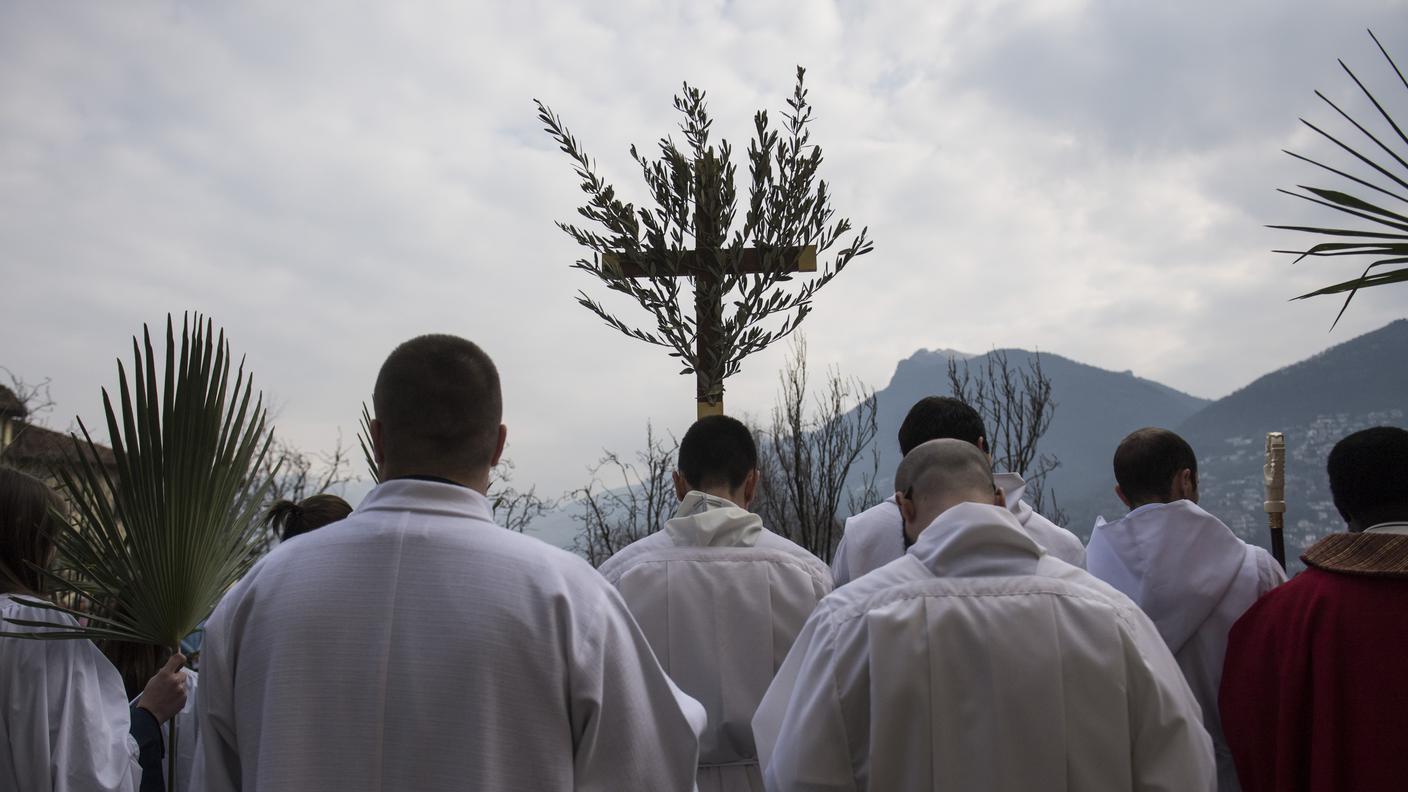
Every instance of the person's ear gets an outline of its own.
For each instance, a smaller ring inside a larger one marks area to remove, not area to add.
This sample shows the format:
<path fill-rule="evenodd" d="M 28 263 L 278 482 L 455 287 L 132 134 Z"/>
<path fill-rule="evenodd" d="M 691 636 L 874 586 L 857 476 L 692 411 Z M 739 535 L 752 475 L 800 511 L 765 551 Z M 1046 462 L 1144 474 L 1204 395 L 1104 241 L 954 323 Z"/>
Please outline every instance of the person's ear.
<path fill-rule="evenodd" d="M 1132 510 L 1134 507 L 1131 501 L 1125 494 L 1119 484 L 1116 484 L 1114 490 L 1115 493 L 1119 499 L 1125 506 L 1127 508 Z"/>
<path fill-rule="evenodd" d="M 1185 498 L 1196 505 L 1199 500 L 1199 484 L 1198 475 L 1193 470 L 1189 469 L 1184 471 L 1187 473 L 1187 489 L 1185 493 Z"/>
<path fill-rule="evenodd" d="M 677 469 L 671 473 L 675 491 L 678 501 L 683 501 L 690 490 L 688 483 Z"/>
<path fill-rule="evenodd" d="M 506 445 L 507 430 L 506 425 L 502 424 L 498 427 L 498 432 L 495 449 L 490 464 L 491 467 L 498 464 L 501 458 Z"/>
<path fill-rule="evenodd" d="M 378 419 L 372 418 L 369 424 L 370 439 L 372 447 L 373 459 L 379 469 L 384 468 L 385 462 L 384 437 L 384 426 Z"/>
<path fill-rule="evenodd" d="M 1007 509 L 1006 495 L 1001 487 L 995 487 L 992 505 Z"/>
<path fill-rule="evenodd" d="M 1185 468 L 1178 471 L 1174 476 L 1170 490 L 1170 502 L 1184 499 L 1196 502 L 1196 480 L 1190 468 Z"/>
<path fill-rule="evenodd" d="M 915 521 L 917 517 L 917 510 L 913 499 L 905 497 L 905 493 L 897 491 L 895 494 L 896 502 L 899 508 L 903 522 L 906 526 L 912 525 Z"/>
<path fill-rule="evenodd" d="M 738 505 L 745 509 L 748 509 L 755 496 L 759 478 L 759 471 L 755 468 L 748 473 L 743 484 L 743 502 Z"/>

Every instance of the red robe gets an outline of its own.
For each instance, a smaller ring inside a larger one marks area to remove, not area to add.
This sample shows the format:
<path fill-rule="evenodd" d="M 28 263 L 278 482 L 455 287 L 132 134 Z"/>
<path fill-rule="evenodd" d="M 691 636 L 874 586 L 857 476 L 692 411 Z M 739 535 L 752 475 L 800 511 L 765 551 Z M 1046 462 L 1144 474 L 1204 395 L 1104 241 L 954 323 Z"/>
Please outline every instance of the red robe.
<path fill-rule="evenodd" d="M 1220 694 L 1222 722 L 1244 792 L 1303 790 L 1317 792 L 1371 792 L 1408 789 L 1408 536 L 1373 534 L 1338 534 L 1327 537 L 1306 553 L 1307 571 L 1264 596 L 1243 615 L 1230 632 Z"/>

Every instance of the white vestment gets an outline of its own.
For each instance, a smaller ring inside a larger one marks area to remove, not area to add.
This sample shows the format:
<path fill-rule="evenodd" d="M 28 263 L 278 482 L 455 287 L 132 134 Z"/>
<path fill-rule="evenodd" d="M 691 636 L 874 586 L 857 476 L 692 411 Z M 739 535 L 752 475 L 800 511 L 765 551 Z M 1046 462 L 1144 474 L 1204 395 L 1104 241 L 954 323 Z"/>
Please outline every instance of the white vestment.
<path fill-rule="evenodd" d="M 691 491 L 662 530 L 625 547 L 600 567 L 601 573 L 618 588 L 667 673 L 690 696 L 705 705 L 709 725 L 700 742 L 699 792 L 761 792 L 762 786 L 750 721 L 758 704 L 815 604 L 832 589 L 827 565 L 801 547 L 763 527 L 761 518 L 721 498 Z"/>
<path fill-rule="evenodd" d="M 0 637 L 0 786 L 0 790 L 59 792 L 134 792 L 141 781 L 137 743 L 129 736 L 130 714 L 120 673 L 88 639 L 38 640 Z M 67 615 L 18 603 L 10 595 L 0 594 L 0 630 L 20 632 L 44 630 L 11 624 L 3 618 L 74 624 Z"/>
<path fill-rule="evenodd" d="M 1199 702 L 1217 754 L 1220 792 L 1240 790 L 1233 761 L 1222 732 L 1218 698 L 1228 634 L 1233 624 L 1264 593 L 1287 580 L 1282 569 L 1265 549 L 1246 544 L 1218 519 L 1188 500 L 1143 506 L 1112 523 L 1097 522 L 1088 549 L 1088 570 L 1131 598 L 1151 618 L 1178 663 Z"/>
<path fill-rule="evenodd" d="M 679 698 L 617 592 L 582 559 L 532 538 L 497 527 L 488 500 L 476 491 L 446 483 L 401 478 L 379 484 L 348 519 L 279 545 L 228 592 L 206 626 L 198 711 L 201 747 L 196 770 L 209 792 L 409 790 L 514 790 L 525 792 L 568 790 L 689 790 L 693 786 L 699 741 Z"/>
<path fill-rule="evenodd" d="M 835 586 L 839 587 L 904 555 L 903 523 L 896 499 L 892 496 L 879 504 L 847 519 L 832 562 L 832 573 Z M 1023 529 L 1050 554 L 1073 565 L 1084 568 L 1085 563 L 1085 548 L 1074 534 L 1056 525 L 1038 513 L 1022 500 L 1026 484 L 1018 474 L 1003 473 L 994 475 L 995 483 L 1003 489 L 1008 508 L 1016 515 Z"/>
<path fill-rule="evenodd" d="M 1037 790 L 1205 792 L 1214 788 L 1214 757 L 1197 702 L 1153 624 L 1129 599 L 1084 571 L 1044 553 L 1008 510 L 969 502 L 949 509 L 924 530 L 905 556 L 827 596 L 816 608 L 760 706 L 753 723 L 769 792 L 834 790 L 1031 792 Z"/>

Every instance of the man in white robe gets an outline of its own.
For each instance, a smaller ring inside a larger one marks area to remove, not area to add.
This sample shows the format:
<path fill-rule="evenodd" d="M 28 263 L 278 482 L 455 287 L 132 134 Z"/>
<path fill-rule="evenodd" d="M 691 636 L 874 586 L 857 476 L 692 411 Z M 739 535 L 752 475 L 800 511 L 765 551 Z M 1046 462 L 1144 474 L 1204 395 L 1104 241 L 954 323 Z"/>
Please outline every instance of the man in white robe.
<path fill-rule="evenodd" d="M 674 481 L 680 508 L 661 530 L 622 549 L 600 567 L 601 573 L 619 590 L 665 670 L 682 690 L 705 706 L 709 725 L 701 740 L 698 792 L 762 792 L 762 784 L 750 722 L 761 698 L 816 603 L 832 589 L 827 565 L 803 548 L 765 528 L 760 517 L 748 511 L 758 480 L 756 447 L 747 426 L 728 416 L 711 416 L 698 420 L 681 439 Z"/>
<path fill-rule="evenodd" d="M 201 745 L 196 771 L 208 791 L 510 790 L 536 792 L 567 790 L 690 790 L 699 746 L 693 725 L 618 593 L 581 559 L 535 539 L 496 527 L 485 491 L 505 440 L 498 375 L 487 355 L 469 341 L 451 336 L 422 336 L 399 346 L 382 366 L 376 385 L 371 436 L 382 480 L 346 520 L 277 547 L 228 593 L 207 623 L 198 699 Z"/>
<path fill-rule="evenodd" d="M 1087 551 L 1088 570 L 1135 601 L 1156 625 L 1202 707 L 1204 721 L 1216 750 L 1219 792 L 1240 791 L 1234 763 L 1222 731 L 1218 699 L 1229 631 L 1237 620 L 1262 594 L 1286 581 L 1284 572 L 1267 550 L 1242 542 L 1225 524 L 1198 506 L 1197 458 L 1185 440 L 1168 430 L 1149 428 L 1136 431 L 1122 441 L 1113 458 L 1117 494 L 1131 511 L 1123 518 L 1111 523 L 1097 522 Z"/>
<path fill-rule="evenodd" d="M 1214 758 L 1197 703 L 1153 624 L 1128 598 L 1079 569 L 1044 552 L 1003 504 L 984 455 L 971 444 L 951 439 L 927 442 L 906 456 L 897 475 L 901 510 L 916 541 L 904 556 L 826 597 L 814 611 L 752 721 L 769 792 L 840 790 L 1029 792 L 1039 790 L 1206 792 L 1214 786 Z"/>
<path fill-rule="evenodd" d="M 833 555 L 832 570 L 834 584 L 839 587 L 902 556 L 906 548 L 899 509 L 893 496 L 873 507 L 846 520 L 842 539 Z M 906 455 L 915 447 L 930 440 L 948 438 L 970 442 L 985 452 L 989 451 L 981 416 L 967 404 L 951 397 L 927 397 L 914 404 L 898 431 L 901 454 Z M 1006 505 L 1029 535 L 1050 554 L 1081 568 L 1085 563 L 1085 549 L 1077 537 L 1039 514 L 1023 500 L 1026 483 L 1019 474 L 998 472 L 995 476 L 997 485 L 1004 491 Z"/>

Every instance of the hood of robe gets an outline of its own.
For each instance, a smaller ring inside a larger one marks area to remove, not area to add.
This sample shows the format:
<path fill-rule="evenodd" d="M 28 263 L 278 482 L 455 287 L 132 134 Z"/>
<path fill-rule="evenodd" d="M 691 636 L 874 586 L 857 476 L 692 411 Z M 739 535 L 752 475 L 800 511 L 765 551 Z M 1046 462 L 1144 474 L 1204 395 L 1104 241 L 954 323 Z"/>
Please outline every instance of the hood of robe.
<path fill-rule="evenodd" d="M 727 499 L 692 490 L 680 503 L 674 517 L 666 522 L 664 529 L 676 546 L 692 546 L 753 547 L 763 532 L 762 518 L 742 508 Z"/>
<path fill-rule="evenodd" d="M 1044 551 L 1023 529 L 1016 516 L 1008 509 L 980 503 L 962 503 L 945 511 L 921 532 L 916 542 L 908 552 L 939 577 L 1021 576 L 1034 574 Z"/>
<path fill-rule="evenodd" d="M 1088 547 L 1087 569 L 1132 599 L 1150 617 L 1172 652 L 1176 655 L 1226 596 L 1244 563 L 1249 548 L 1218 519 L 1189 500 L 1182 500 L 1166 504 L 1150 504 L 1137 508 L 1122 519 L 1108 523 L 1098 520 Z"/>

